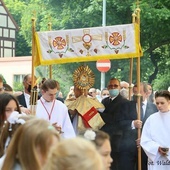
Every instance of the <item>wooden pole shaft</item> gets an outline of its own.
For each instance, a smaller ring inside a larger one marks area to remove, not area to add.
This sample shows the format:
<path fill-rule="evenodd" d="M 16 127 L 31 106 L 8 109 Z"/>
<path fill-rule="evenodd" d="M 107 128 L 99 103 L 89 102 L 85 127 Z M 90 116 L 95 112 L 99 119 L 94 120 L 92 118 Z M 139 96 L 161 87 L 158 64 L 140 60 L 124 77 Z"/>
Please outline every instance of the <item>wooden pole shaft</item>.
<path fill-rule="evenodd" d="M 137 84 L 138 94 L 137 103 L 138 117 L 139 121 L 141 118 L 140 114 L 141 115 L 140 109 L 141 111 L 140 107 L 141 109 L 141 103 L 140 99 L 141 101 L 140 86 L 140 80 L 141 82 L 140 78 L 141 74 L 140 69 L 140 56 L 138 56 L 137 59 Z M 139 35 L 138 40 L 139 40 L 138 45 L 140 45 L 140 13 L 139 4 L 139 0 L 137 0 L 137 6 L 136 13 L 137 19 L 136 21 L 139 27 L 139 28 L 138 37 Z M 141 147 L 139 147 L 138 150 L 138 170 L 141 170 L 142 166 L 141 161 Z M 138 129 L 138 139 L 142 138 L 141 137 L 141 129 Z"/>
<path fill-rule="evenodd" d="M 32 18 L 32 82 L 31 86 L 33 89 L 34 83 L 34 75 L 35 74 L 34 71 L 35 73 L 34 68 L 35 52 L 35 35 L 34 37 L 35 33 L 35 18 Z"/>
<path fill-rule="evenodd" d="M 35 80 L 35 75 L 34 77 L 35 73 L 34 63 L 35 57 L 35 18 L 32 18 L 32 71 L 31 76 L 32 74 L 31 78 L 32 76 L 31 89 L 30 104 L 30 106 L 31 114 L 34 115 L 36 114 L 36 106 L 35 106 L 37 101 L 37 97 L 35 97 L 35 92 L 34 94 L 35 88 L 34 90 Z M 36 93 L 37 95 L 37 92 Z"/>
<path fill-rule="evenodd" d="M 137 108 L 138 114 L 137 118 L 139 121 L 141 116 L 140 109 L 141 111 L 140 107 L 141 103 L 140 99 L 141 101 L 140 95 L 141 97 L 140 90 L 140 57 L 138 57 L 137 60 L 137 85 L 138 93 L 137 104 Z M 138 170 L 141 170 L 141 147 L 138 147 Z M 138 129 L 138 139 L 140 139 L 141 135 L 141 129 Z"/>
<path fill-rule="evenodd" d="M 52 65 L 49 65 L 49 78 L 52 79 Z M 50 21 L 48 24 L 48 31 L 51 31 L 52 25 L 52 23 Z"/>
<path fill-rule="evenodd" d="M 132 88 L 132 83 L 133 69 L 133 58 L 131 58 L 130 61 L 130 67 L 129 80 L 129 100 L 131 100 Z"/>

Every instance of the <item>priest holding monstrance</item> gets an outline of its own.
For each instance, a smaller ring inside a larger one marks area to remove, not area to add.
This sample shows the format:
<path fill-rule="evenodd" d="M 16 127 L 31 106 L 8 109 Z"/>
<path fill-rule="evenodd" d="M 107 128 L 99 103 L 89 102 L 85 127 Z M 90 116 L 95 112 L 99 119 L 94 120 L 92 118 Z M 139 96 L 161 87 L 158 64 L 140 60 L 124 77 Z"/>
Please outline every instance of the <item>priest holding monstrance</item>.
<path fill-rule="evenodd" d="M 73 76 L 74 86 L 74 91 L 76 99 L 74 100 L 66 100 L 65 103 L 67 106 L 69 110 L 70 115 L 71 115 L 74 128 L 77 134 L 81 131 L 83 131 L 88 128 L 91 128 L 95 130 L 99 129 L 105 124 L 102 119 L 99 113 L 100 111 L 101 113 L 104 109 L 104 105 L 90 97 L 88 97 L 88 90 L 94 85 L 95 77 L 94 79 L 94 74 L 88 66 L 83 66 L 85 65 L 78 67 L 74 72 Z"/>

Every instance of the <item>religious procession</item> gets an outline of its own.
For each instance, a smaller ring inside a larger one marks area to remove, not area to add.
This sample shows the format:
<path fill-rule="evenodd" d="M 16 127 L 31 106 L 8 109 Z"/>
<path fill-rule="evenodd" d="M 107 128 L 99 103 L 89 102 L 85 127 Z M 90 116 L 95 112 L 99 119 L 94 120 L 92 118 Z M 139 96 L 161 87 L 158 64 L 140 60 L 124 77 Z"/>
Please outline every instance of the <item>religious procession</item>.
<path fill-rule="evenodd" d="M 166 75 L 166 81 L 161 73 L 158 77 L 160 83 L 146 79 L 147 70 L 142 71 L 144 67 L 149 70 L 150 66 L 143 66 L 148 63 L 142 60 L 145 56 L 144 48 L 141 44 L 142 40 L 141 33 L 141 9 L 144 10 L 146 6 L 145 2 L 130 2 L 133 7 L 131 22 L 127 24 L 106 26 L 106 14 L 110 6 L 106 8 L 106 0 L 102 0 L 100 5 L 103 9 L 103 20 L 102 26 L 81 27 L 68 29 L 65 28 L 52 30 L 52 23 L 48 22 L 48 30 L 43 31 L 40 29 L 41 21 L 35 11 L 31 15 L 33 16 L 29 22 L 31 22 L 31 54 L 30 71 L 18 78 L 21 82 L 18 86 L 16 75 L 11 85 L 7 75 L 11 73 L 6 70 L 4 73 L 0 64 L 0 170 L 117 170 L 170 170 L 170 139 L 169 135 L 170 129 L 170 83 L 168 78 L 169 72 Z M 10 6 L 9 0 L 0 0 L 0 17 L 9 14 L 6 4 Z M 166 53 L 168 44 L 164 44 L 165 48 L 153 45 L 148 50 L 155 48 L 150 54 L 152 60 L 161 49 Z M 68 2 L 52 2 L 50 8 L 54 5 L 59 5 L 57 9 L 65 19 L 66 12 L 60 11 L 60 7 L 64 7 L 75 4 L 71 4 Z M 113 64 L 115 60 L 123 60 L 121 69 L 119 68 L 116 73 L 111 65 Z M 7 54 L 4 46 L 1 51 L 0 62 L 8 63 L 6 59 Z M 96 62 L 96 68 L 100 74 L 100 82 L 97 74 L 90 62 Z M 10 14 L 7 18 L 9 25 L 16 24 Z M 0 31 L 5 32 L 5 18 L 0 26 Z M 66 65 L 66 70 L 60 72 L 60 65 Z M 118 1 L 114 0 L 114 2 L 108 1 L 110 5 L 116 5 Z M 91 3 L 87 11 L 90 12 L 91 7 L 95 4 Z M 6 39 L 4 39 L 2 44 L 5 44 Z M 37 73 L 42 69 L 42 74 Z M 170 14 L 166 17 L 170 20 Z M 18 71 L 21 66 L 17 65 Z M 120 3 L 116 9 L 119 10 Z M 25 4 L 20 1 L 23 7 Z M 14 55 L 11 51 L 10 56 Z M 79 0 L 77 4 L 82 2 Z M 166 63 L 168 66 L 168 59 Z M 71 80 L 69 83 L 69 76 Z M 31 7 L 27 6 L 26 9 Z"/>

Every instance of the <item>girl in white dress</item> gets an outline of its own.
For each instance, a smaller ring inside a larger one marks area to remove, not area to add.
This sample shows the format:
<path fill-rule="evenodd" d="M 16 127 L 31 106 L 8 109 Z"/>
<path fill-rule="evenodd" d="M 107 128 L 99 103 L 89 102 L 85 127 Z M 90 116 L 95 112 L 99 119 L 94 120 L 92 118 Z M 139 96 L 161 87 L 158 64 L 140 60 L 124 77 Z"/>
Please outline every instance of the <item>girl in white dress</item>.
<path fill-rule="evenodd" d="M 24 124 L 18 128 L 11 140 L 7 150 L 6 155 L 3 166 L 2 165 L 2 170 L 18 170 L 22 169 L 27 170 L 41 170 L 44 165 L 45 165 L 48 154 L 52 146 L 56 145 L 60 139 L 59 134 L 55 128 L 48 122 L 47 121 L 42 119 L 35 118 L 33 119 L 28 121 Z"/>

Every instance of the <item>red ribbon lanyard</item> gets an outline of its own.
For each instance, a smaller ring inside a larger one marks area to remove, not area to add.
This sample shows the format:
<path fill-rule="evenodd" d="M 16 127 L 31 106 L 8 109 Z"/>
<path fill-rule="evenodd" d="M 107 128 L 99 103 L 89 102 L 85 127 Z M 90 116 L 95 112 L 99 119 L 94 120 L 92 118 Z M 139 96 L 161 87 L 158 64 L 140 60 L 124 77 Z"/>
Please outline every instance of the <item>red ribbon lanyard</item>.
<path fill-rule="evenodd" d="M 51 118 L 51 114 L 52 114 L 55 103 L 55 99 L 53 102 L 53 103 L 50 113 L 48 111 L 41 99 L 40 100 L 43 106 L 46 111 L 47 115 L 48 113 L 49 121 Z"/>

